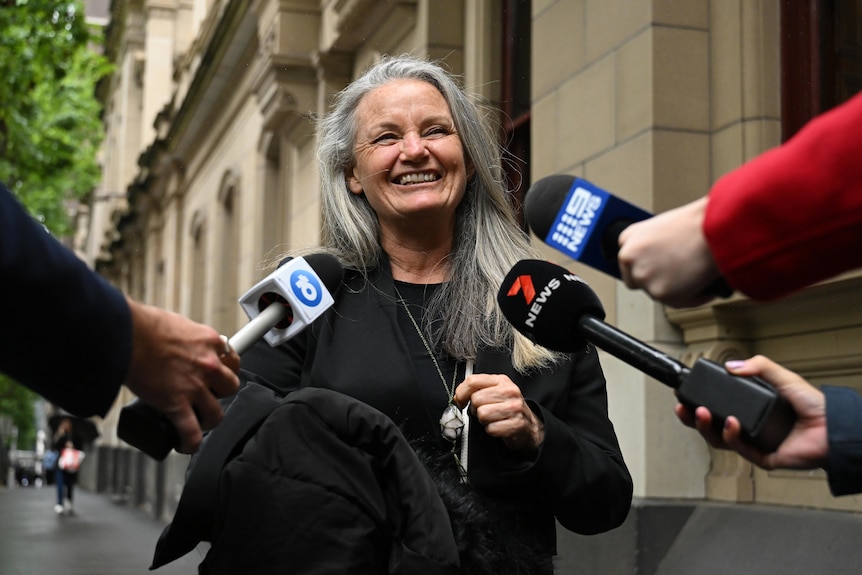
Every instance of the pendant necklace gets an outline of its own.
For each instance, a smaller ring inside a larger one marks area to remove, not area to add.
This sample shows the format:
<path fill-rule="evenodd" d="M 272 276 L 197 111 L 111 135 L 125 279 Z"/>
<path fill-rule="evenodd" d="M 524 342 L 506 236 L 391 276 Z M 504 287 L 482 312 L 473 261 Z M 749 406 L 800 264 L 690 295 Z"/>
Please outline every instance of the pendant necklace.
<path fill-rule="evenodd" d="M 466 481 L 466 457 L 459 458 L 457 451 L 459 441 L 465 428 L 465 424 L 467 420 L 466 409 L 462 410 L 455 405 L 454 398 L 458 369 L 458 363 L 456 359 L 451 385 L 447 383 L 437 359 L 405 300 L 396 286 L 393 287 L 409 319 L 421 341 L 436 370 L 446 392 L 447 406 L 440 419 L 441 435 L 452 444 L 452 452 L 463 480 Z M 462 454 L 466 455 L 464 447 L 462 445 Z"/>

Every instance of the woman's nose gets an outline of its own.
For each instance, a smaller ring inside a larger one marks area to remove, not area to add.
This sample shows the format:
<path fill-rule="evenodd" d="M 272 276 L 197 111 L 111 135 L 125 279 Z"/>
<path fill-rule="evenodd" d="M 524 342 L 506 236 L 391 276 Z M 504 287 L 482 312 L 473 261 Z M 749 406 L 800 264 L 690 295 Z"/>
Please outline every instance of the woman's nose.
<path fill-rule="evenodd" d="M 401 141 L 401 154 L 406 159 L 422 158 L 428 152 L 424 140 L 417 134 L 406 134 Z"/>

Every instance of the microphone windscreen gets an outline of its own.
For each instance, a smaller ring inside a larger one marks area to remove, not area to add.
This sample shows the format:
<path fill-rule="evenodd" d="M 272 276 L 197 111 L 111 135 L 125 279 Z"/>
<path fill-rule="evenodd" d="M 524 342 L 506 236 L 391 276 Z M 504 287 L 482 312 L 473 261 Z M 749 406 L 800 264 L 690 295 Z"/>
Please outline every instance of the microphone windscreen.
<path fill-rule="evenodd" d="M 537 180 L 529 189 L 525 197 L 524 210 L 529 226 L 538 237 L 545 238 L 557 219 L 557 215 L 567 197 L 576 178 L 570 175 L 556 174 Z"/>
<path fill-rule="evenodd" d="M 620 279 L 620 271 L 617 258 L 619 233 L 629 224 L 649 218 L 651 214 L 583 179 L 567 175 L 552 175 L 539 180 L 532 185 L 526 195 L 524 210 L 529 227 L 543 242 L 579 262 Z"/>
<path fill-rule="evenodd" d="M 537 344 L 556 351 L 575 352 L 584 348 L 587 342 L 577 331 L 577 321 L 585 314 L 602 320 L 606 316 L 603 307 L 594 291 L 577 276 L 561 266 L 542 260 L 521 260 L 514 265 L 505 278 L 498 293 L 497 301 L 505 317 L 520 332 Z"/>
<path fill-rule="evenodd" d="M 303 257 L 311 268 L 315 271 L 331 294 L 335 294 L 340 288 L 343 278 L 343 267 L 336 257 L 327 253 L 314 253 Z"/>

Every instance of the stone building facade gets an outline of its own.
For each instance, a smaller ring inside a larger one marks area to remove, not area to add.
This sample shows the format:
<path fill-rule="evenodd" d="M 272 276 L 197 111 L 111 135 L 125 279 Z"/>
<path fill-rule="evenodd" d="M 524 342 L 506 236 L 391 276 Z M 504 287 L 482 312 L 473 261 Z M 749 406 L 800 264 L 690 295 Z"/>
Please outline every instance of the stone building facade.
<path fill-rule="evenodd" d="M 783 141 L 782 32 L 788 25 L 778 0 L 113 0 L 106 50 L 118 68 L 101 89 L 107 133 L 103 154 L 104 175 L 76 247 L 95 268 L 135 298 L 177 311 L 231 334 L 246 321 L 236 298 L 267 273 L 263 264 L 286 250 L 315 245 L 319 241 L 320 219 L 313 119 L 326 113 L 330 96 L 383 54 L 410 53 L 443 61 L 479 99 L 500 110 L 509 148 L 524 161 L 521 195 L 531 182 L 554 173 L 576 174 L 650 211 L 660 212 L 702 196 L 722 174 Z M 668 310 L 611 278 L 547 250 L 547 256 L 583 276 L 602 298 L 610 323 L 689 364 L 700 356 L 719 361 L 763 353 L 811 380 L 862 387 L 862 314 L 860 273 L 847 274 L 777 303 L 756 304 L 738 294 L 692 310 Z M 709 450 L 699 436 L 675 420 L 673 391 L 603 353 L 610 398 L 610 412 L 635 481 L 636 508 L 630 522 L 657 521 L 675 537 L 694 514 L 710 505 L 739 510 L 812 509 L 828 523 L 831 511 L 862 511 L 862 497 L 831 497 L 822 471 L 762 471 L 731 454 Z M 134 452 L 115 437 L 118 407 L 133 399 L 125 394 L 104 423 L 98 465 L 91 466 L 90 481 L 100 489 L 122 495 L 168 519 L 176 504 L 187 459 L 177 453 L 161 464 Z M 561 572 L 651 572 L 671 543 L 656 542 L 650 556 L 636 527 L 592 539 L 561 534 Z M 583 571 L 585 553 L 595 562 L 593 571 Z M 620 552 L 620 541 L 639 552 Z"/>

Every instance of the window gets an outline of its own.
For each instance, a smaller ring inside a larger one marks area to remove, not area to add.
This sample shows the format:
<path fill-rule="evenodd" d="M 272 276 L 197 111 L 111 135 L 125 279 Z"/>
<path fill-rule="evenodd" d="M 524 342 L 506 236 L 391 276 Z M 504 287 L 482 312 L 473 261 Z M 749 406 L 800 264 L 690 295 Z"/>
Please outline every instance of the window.
<path fill-rule="evenodd" d="M 845 101 L 862 89 L 862 0 L 781 0 L 782 101 L 782 140 L 788 139 L 811 118 Z"/>
<path fill-rule="evenodd" d="M 531 0 L 503 0 L 501 39 L 502 43 L 501 90 L 501 117 L 503 146 L 507 153 L 503 159 L 508 187 L 512 192 L 512 203 L 519 221 L 523 223 L 522 205 L 530 180 L 530 120 L 531 96 Z"/>

